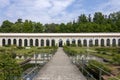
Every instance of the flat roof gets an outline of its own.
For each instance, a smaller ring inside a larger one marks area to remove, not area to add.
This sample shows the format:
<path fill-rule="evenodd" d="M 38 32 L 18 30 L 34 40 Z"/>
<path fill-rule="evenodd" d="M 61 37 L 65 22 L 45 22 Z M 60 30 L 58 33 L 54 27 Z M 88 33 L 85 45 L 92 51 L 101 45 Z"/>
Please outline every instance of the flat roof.
<path fill-rule="evenodd" d="M 98 36 L 107 36 L 105 37 L 109 36 L 113 36 L 120 37 L 120 33 L 0 33 L 0 37 L 6 37 L 4 36 L 11 37 L 13 36 L 18 37 L 26 36 L 31 37 L 29 36 L 36 37 L 42 36 L 46 37 L 44 36 L 48 37 L 46 36 L 51 37 L 66 37 L 75 36 L 79 37 L 86 36 L 87 37 L 96 36 L 100 37 Z"/>

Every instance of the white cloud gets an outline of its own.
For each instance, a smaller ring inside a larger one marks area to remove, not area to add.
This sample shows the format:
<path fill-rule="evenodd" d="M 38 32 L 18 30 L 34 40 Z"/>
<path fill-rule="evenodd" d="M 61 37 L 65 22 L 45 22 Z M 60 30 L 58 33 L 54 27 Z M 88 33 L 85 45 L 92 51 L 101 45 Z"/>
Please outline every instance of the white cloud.
<path fill-rule="evenodd" d="M 12 1 L 11 4 L 9 4 L 10 5 L 6 7 L 8 8 L 5 8 L 4 12 L 4 16 L 5 16 L 9 19 L 13 21 L 14 21 L 19 18 L 25 19 L 29 19 L 35 21 L 39 21 L 43 23 L 59 22 L 57 21 L 64 22 L 62 21 L 67 19 L 66 18 L 70 19 L 70 18 L 64 16 L 69 16 L 69 14 L 65 15 L 61 14 L 63 13 L 67 13 L 65 9 L 70 5 L 71 5 L 74 0 L 8 0 L 5 2 L 4 3 L 4 4 L 8 4 L 8 1 L 10 3 L 10 1 Z M 1 17 L 3 16 L 1 15 L 0 15 Z M 1 0 L 4 1 L 5 1 L 5 0 Z M 58 16 L 61 15 L 60 17 Z"/>
<path fill-rule="evenodd" d="M 97 7 L 96 6 L 96 11 L 100 11 L 106 14 L 113 13 L 111 12 L 116 12 L 120 10 L 120 1 L 118 0 L 109 0 L 105 3 L 101 4 Z"/>

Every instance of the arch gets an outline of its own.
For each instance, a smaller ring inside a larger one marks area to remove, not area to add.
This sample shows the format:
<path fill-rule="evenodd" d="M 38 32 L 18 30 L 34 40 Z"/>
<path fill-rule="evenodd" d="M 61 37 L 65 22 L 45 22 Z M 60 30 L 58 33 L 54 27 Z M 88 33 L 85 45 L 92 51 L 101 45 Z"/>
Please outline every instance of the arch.
<path fill-rule="evenodd" d="M 39 46 L 39 42 L 38 39 L 35 39 L 35 46 Z"/>
<path fill-rule="evenodd" d="M 120 48 L 120 39 L 118 39 L 118 45 Z"/>
<path fill-rule="evenodd" d="M 11 45 L 11 39 L 8 39 L 8 45 Z"/>
<path fill-rule="evenodd" d="M 50 42 L 48 38 L 46 41 L 46 46 L 50 46 Z"/>
<path fill-rule="evenodd" d="M 89 47 L 92 47 L 93 45 L 93 40 L 91 38 L 89 41 Z"/>
<path fill-rule="evenodd" d="M 95 39 L 95 46 L 98 46 L 99 42 L 98 44 L 98 39 Z"/>
<path fill-rule="evenodd" d="M 53 38 L 51 41 L 51 45 L 54 46 L 55 46 L 55 40 Z"/>
<path fill-rule="evenodd" d="M 83 41 L 83 46 L 87 46 L 87 40 L 85 38 Z"/>
<path fill-rule="evenodd" d="M 112 46 L 115 47 L 116 45 L 116 39 L 113 39 L 112 42 Z"/>
<path fill-rule="evenodd" d="M 15 39 L 13 39 L 13 45 L 16 45 L 17 44 L 17 40 Z"/>
<path fill-rule="evenodd" d="M 5 46 L 6 44 L 6 40 L 4 39 L 2 39 L 2 46 Z"/>
<path fill-rule="evenodd" d="M 101 45 L 103 48 L 104 44 L 104 39 L 101 39 Z"/>
<path fill-rule="evenodd" d="M 74 44 L 76 44 L 76 40 L 74 39 L 72 39 L 72 44 L 76 45 Z"/>
<path fill-rule="evenodd" d="M 22 46 L 22 39 L 19 39 L 19 46 Z"/>
<path fill-rule="evenodd" d="M 63 47 L 63 40 L 61 39 L 59 39 L 59 47 Z"/>
<path fill-rule="evenodd" d="M 110 39 L 107 39 L 106 41 L 106 45 L 109 46 L 110 46 Z"/>
<path fill-rule="evenodd" d="M 33 39 L 30 39 L 30 46 L 33 46 Z"/>
<path fill-rule="evenodd" d="M 44 46 L 44 41 L 45 40 L 41 39 L 41 46 Z"/>
<path fill-rule="evenodd" d="M 81 41 L 79 38 L 78 42 L 78 46 L 82 46 Z"/>
<path fill-rule="evenodd" d="M 28 46 L 28 40 L 26 38 L 24 41 L 24 46 Z"/>
<path fill-rule="evenodd" d="M 70 46 L 70 40 L 68 38 L 66 41 L 66 46 Z"/>

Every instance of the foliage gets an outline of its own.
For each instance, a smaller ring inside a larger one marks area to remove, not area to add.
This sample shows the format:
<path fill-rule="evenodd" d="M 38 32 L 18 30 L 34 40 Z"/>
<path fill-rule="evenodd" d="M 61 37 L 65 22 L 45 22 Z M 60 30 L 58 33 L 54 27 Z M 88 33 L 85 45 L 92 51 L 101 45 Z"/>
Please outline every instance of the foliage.
<path fill-rule="evenodd" d="M 19 78 L 21 75 L 21 70 L 20 65 L 16 63 L 15 58 L 14 60 L 11 56 L 11 54 L 7 53 L 3 54 L 2 52 L 0 55 L 0 80 L 14 80 L 14 79 L 16 76 L 18 80 L 19 80 Z"/>
<path fill-rule="evenodd" d="M 114 55 L 113 60 L 114 64 L 116 64 L 120 65 L 120 55 L 119 54 L 115 54 L 117 55 Z"/>
<path fill-rule="evenodd" d="M 22 21 L 22 19 L 18 19 L 15 23 L 11 22 L 8 20 L 3 21 L 3 22 L 0 28 L 0 32 L 8 33 L 12 32 L 13 33 L 44 33 L 42 32 L 47 33 L 75 33 L 92 32 L 120 32 L 120 10 L 119 12 L 111 13 L 108 15 L 104 15 L 103 13 L 99 12 L 95 12 L 95 13 L 93 17 L 92 19 L 91 15 L 90 13 L 87 17 L 85 14 L 81 14 L 76 21 L 66 23 L 65 25 L 65 23 L 55 24 L 56 23 L 46 24 L 44 25 L 39 22 L 34 22 L 30 20 L 28 20 Z"/>
<path fill-rule="evenodd" d="M 89 69 L 93 71 L 94 73 L 99 74 L 100 70 L 101 69 L 107 72 L 111 72 L 111 71 L 110 67 L 106 65 L 103 63 L 99 62 L 95 60 L 91 60 L 88 62 L 87 69 L 88 67 L 88 71 Z M 106 73 L 102 71 L 102 74 L 106 74 Z"/>

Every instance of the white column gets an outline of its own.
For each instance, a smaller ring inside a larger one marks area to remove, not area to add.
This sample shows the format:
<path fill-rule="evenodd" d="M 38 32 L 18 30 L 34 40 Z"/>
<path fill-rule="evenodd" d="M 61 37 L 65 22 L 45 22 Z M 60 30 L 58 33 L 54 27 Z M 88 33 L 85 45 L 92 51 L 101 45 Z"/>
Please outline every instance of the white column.
<path fill-rule="evenodd" d="M 38 39 L 38 46 L 41 47 L 41 39 Z"/>
<path fill-rule="evenodd" d="M 44 45 L 46 48 L 46 39 L 44 39 Z"/>
<path fill-rule="evenodd" d="M 24 48 L 24 39 L 22 39 L 22 45 Z"/>
<path fill-rule="evenodd" d="M 2 46 L 2 38 L 0 38 L 0 46 Z"/>
<path fill-rule="evenodd" d="M 87 40 L 87 47 L 89 47 L 89 39 L 85 39 Z"/>
<path fill-rule="evenodd" d="M 16 45 L 19 46 L 19 39 L 16 39 L 17 43 Z"/>
<path fill-rule="evenodd" d="M 13 39 L 11 39 L 11 45 L 13 45 Z"/>
<path fill-rule="evenodd" d="M 95 39 L 93 39 L 93 46 L 95 46 Z"/>
<path fill-rule="evenodd" d="M 112 37 L 110 40 L 110 45 L 112 48 Z"/>
<path fill-rule="evenodd" d="M 98 42 L 98 46 L 101 47 L 101 39 L 99 37 Z"/>
<path fill-rule="evenodd" d="M 107 43 L 105 38 L 104 41 L 104 45 L 106 48 L 107 44 L 106 46 Z"/>
<path fill-rule="evenodd" d="M 28 40 L 28 42 L 27 46 L 30 46 L 30 39 L 26 39 Z"/>
<path fill-rule="evenodd" d="M 51 42 L 52 43 L 51 39 L 49 39 L 49 44 L 50 48 L 52 46 Z"/>
<path fill-rule="evenodd" d="M 33 46 L 35 46 L 35 40 L 37 39 L 33 39 Z"/>

